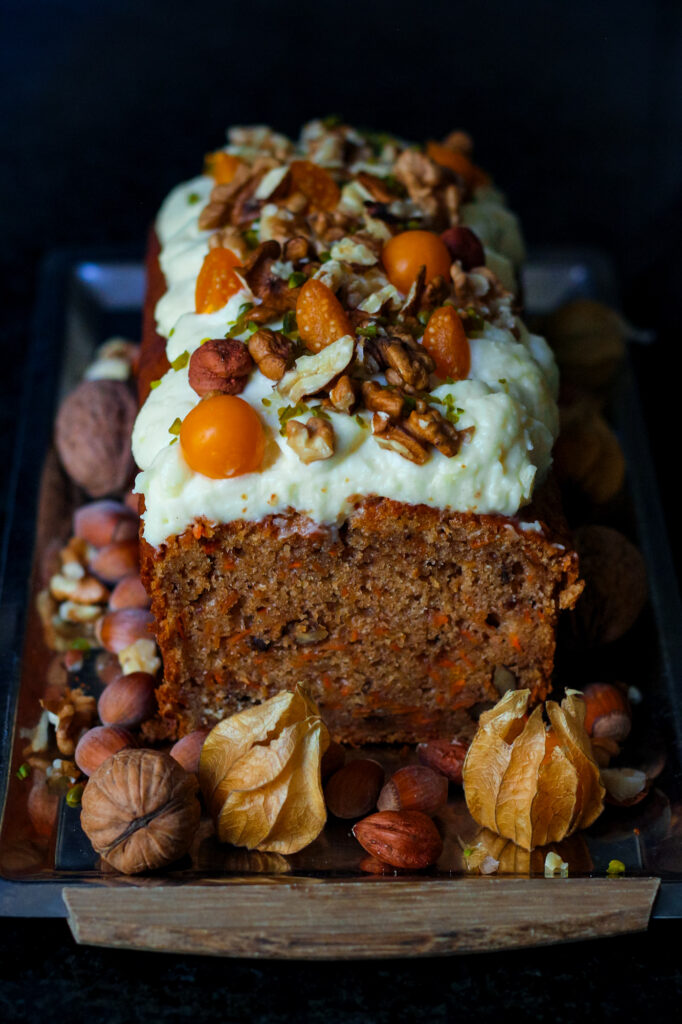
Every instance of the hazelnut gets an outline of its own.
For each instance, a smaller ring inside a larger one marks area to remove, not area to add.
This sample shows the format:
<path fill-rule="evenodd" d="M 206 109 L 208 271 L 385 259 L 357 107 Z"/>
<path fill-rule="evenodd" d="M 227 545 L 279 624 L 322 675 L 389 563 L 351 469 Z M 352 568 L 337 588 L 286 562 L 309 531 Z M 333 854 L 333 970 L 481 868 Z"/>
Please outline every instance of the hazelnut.
<path fill-rule="evenodd" d="M 210 730 L 208 729 L 200 729 L 192 732 L 183 737 L 174 744 L 170 751 L 170 756 L 174 758 L 187 772 L 198 773 L 200 756 L 204 741 Z"/>
<path fill-rule="evenodd" d="M 464 270 L 468 271 L 485 265 L 485 255 L 483 246 L 475 233 L 469 228 L 462 226 L 455 226 L 448 229 L 441 234 L 442 239 L 449 251 L 452 260 L 460 262 Z"/>
<path fill-rule="evenodd" d="M 110 652 L 102 650 L 97 655 L 95 661 L 95 670 L 98 678 L 103 686 L 107 686 L 122 676 L 123 672 L 118 657 L 114 654 Z"/>
<path fill-rule="evenodd" d="M 151 629 L 154 619 L 152 613 L 146 610 L 135 608 L 128 608 L 108 612 L 97 623 L 96 634 L 105 650 L 117 654 L 141 639 L 152 640 Z"/>
<path fill-rule="evenodd" d="M 73 515 L 73 531 L 75 536 L 99 548 L 116 541 L 130 540 L 137 537 L 139 528 L 139 517 L 125 505 L 117 501 L 103 499 L 80 507 Z"/>
<path fill-rule="evenodd" d="M 137 571 L 139 560 L 139 545 L 136 537 L 131 539 L 113 542 L 101 548 L 90 561 L 89 569 L 108 583 L 117 583 L 126 576 Z"/>
<path fill-rule="evenodd" d="M 118 679 L 105 688 L 98 701 L 98 713 L 101 720 L 105 725 L 115 725 L 131 729 L 153 715 L 157 709 L 155 694 L 155 680 L 153 676 L 143 672 L 133 672 Z"/>
<path fill-rule="evenodd" d="M 647 579 L 644 561 L 639 551 L 624 535 L 609 527 L 598 525 L 590 525 L 577 529 L 575 539 L 580 561 L 580 571 L 585 580 L 585 588 L 571 616 L 575 636 L 582 646 L 591 647 L 611 643 L 621 638 L 634 624 L 644 606 L 647 595 Z"/>
<path fill-rule="evenodd" d="M 189 362 L 189 384 L 200 397 L 204 397 L 213 392 L 232 395 L 239 394 L 245 387 L 249 373 L 253 367 L 253 361 L 245 345 L 236 339 L 231 338 L 208 340 L 194 351 Z"/>
<path fill-rule="evenodd" d="M 327 749 L 322 757 L 321 766 L 321 775 L 323 782 L 329 778 L 344 766 L 346 756 L 344 748 L 338 742 L 331 740 Z"/>
<path fill-rule="evenodd" d="M 433 864 L 437 861 L 443 851 L 443 843 L 437 828 L 431 819 L 420 811 L 408 810 L 394 811 L 381 811 L 355 824 L 352 830 L 355 837 L 363 848 L 372 856 L 385 863 L 397 868 L 417 870 Z"/>
<path fill-rule="evenodd" d="M 583 692 L 583 698 L 586 706 L 585 729 L 591 738 L 612 740 L 618 743 L 624 741 L 629 735 L 631 728 L 631 713 L 627 698 L 619 687 L 605 683 L 594 683 L 587 686 Z"/>
<path fill-rule="evenodd" d="M 109 606 L 111 610 L 119 610 L 127 608 L 136 608 L 147 609 L 150 605 L 150 599 L 138 573 L 131 573 L 118 582 L 111 593 L 109 600 Z"/>
<path fill-rule="evenodd" d="M 82 382 L 66 398 L 58 411 L 55 427 L 55 442 L 60 459 L 68 475 L 93 497 L 97 498 L 124 488 L 134 474 L 134 464 L 130 446 L 132 430 L 137 413 L 137 404 L 132 391 L 126 383 L 113 380 L 91 380 Z"/>
<path fill-rule="evenodd" d="M 362 817 L 374 808 L 384 780 L 384 771 L 381 765 L 375 760 L 363 758 L 349 762 L 332 775 L 325 787 L 325 801 L 330 812 L 338 818 L 351 819 Z"/>
<path fill-rule="evenodd" d="M 136 746 L 136 742 L 131 733 L 118 726 L 97 726 L 84 733 L 77 744 L 74 757 L 78 767 L 84 774 L 90 776 L 108 758 L 125 747 Z"/>
<path fill-rule="evenodd" d="M 102 764 L 90 779 L 83 795 L 81 823 L 96 852 L 117 870 L 127 874 L 134 874 L 162 867 L 184 856 L 189 849 L 199 825 L 201 811 L 197 796 L 198 784 L 194 776 L 189 774 L 168 754 L 157 751 L 136 749 L 119 751 Z"/>
<path fill-rule="evenodd" d="M 417 810 L 429 815 L 433 814 L 447 801 L 448 791 L 448 781 L 445 776 L 424 765 L 410 765 L 396 771 L 382 789 L 376 804 L 380 811 L 393 810 Z"/>
<path fill-rule="evenodd" d="M 449 740 L 442 739 L 419 744 L 417 748 L 417 754 L 421 763 L 438 772 L 451 781 L 460 784 L 462 783 L 462 769 L 469 745 L 457 739 Z"/>

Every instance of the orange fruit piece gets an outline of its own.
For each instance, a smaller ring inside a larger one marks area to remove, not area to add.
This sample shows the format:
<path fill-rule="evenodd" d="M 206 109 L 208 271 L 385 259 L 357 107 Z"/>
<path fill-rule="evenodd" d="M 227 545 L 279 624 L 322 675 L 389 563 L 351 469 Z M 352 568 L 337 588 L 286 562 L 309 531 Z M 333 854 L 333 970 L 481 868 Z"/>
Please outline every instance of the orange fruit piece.
<path fill-rule="evenodd" d="M 256 471 L 261 465 L 265 448 L 265 433 L 259 416 L 249 403 L 237 396 L 218 394 L 204 399 L 188 413 L 181 424 L 180 441 L 184 456 L 191 469 L 208 477 L 217 479 L 232 477 Z"/>
<path fill-rule="evenodd" d="M 408 292 L 422 265 L 426 267 L 426 278 L 427 282 L 440 275 L 447 279 L 450 271 L 451 259 L 448 248 L 439 236 L 433 232 L 422 230 L 409 230 L 394 236 L 384 246 L 382 252 L 382 261 L 390 282 L 399 290 L 404 293 Z"/>
<path fill-rule="evenodd" d="M 301 288 L 296 305 L 296 320 L 300 337 L 311 352 L 316 353 L 346 335 L 352 333 L 351 324 L 343 307 L 329 287 L 314 277 L 305 282 Z"/>
<path fill-rule="evenodd" d="M 489 184 L 491 180 L 489 175 L 474 163 L 463 153 L 431 140 L 427 144 L 426 152 L 428 157 L 436 163 L 451 169 L 461 176 L 472 189 L 484 184 Z"/>
<path fill-rule="evenodd" d="M 238 168 L 242 162 L 240 158 L 234 155 L 220 150 L 207 154 L 205 158 L 205 173 L 213 177 L 217 184 L 228 184 L 233 180 Z"/>
<path fill-rule="evenodd" d="M 292 192 L 301 192 L 308 199 L 311 206 L 319 210 L 327 211 L 335 208 L 340 200 L 340 190 L 332 177 L 327 170 L 307 160 L 297 160 L 292 162 L 289 169 L 291 174 Z"/>
<path fill-rule="evenodd" d="M 465 379 L 468 375 L 471 363 L 470 346 L 461 319 L 452 306 L 446 305 L 435 310 L 428 322 L 422 340 L 423 346 L 436 363 L 436 374 L 442 378 L 451 378 L 455 380 Z"/>
<path fill-rule="evenodd" d="M 240 266 L 239 259 L 232 250 L 221 248 L 216 248 L 209 251 L 205 257 L 197 279 L 195 293 L 195 307 L 197 313 L 211 313 L 223 308 L 231 296 L 235 294 L 243 287 L 243 283 L 234 269 Z"/>

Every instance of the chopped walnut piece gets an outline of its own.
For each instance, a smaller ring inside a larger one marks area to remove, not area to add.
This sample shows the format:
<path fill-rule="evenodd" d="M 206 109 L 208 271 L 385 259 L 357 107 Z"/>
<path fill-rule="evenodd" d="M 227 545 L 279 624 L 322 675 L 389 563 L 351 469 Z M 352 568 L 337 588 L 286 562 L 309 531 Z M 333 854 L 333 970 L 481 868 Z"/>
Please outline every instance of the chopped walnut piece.
<path fill-rule="evenodd" d="M 426 217 L 434 226 L 443 227 L 456 223 L 458 219 L 460 198 L 465 190 L 460 187 L 453 172 L 441 166 L 422 153 L 412 149 L 406 149 L 401 154 L 394 167 L 395 176 L 407 189 L 409 197 L 422 211 Z"/>
<path fill-rule="evenodd" d="M 243 260 L 245 259 L 249 251 L 248 247 L 241 232 L 237 228 L 230 226 L 226 226 L 216 231 L 209 239 L 209 249 L 218 248 L 226 248 L 231 250 Z"/>
<path fill-rule="evenodd" d="M 414 437 L 401 427 L 391 424 L 388 418 L 379 413 L 375 413 L 372 420 L 372 428 L 375 439 L 381 447 L 394 451 L 406 459 L 419 465 L 424 464 L 428 459 L 428 452 Z"/>
<path fill-rule="evenodd" d="M 400 312 L 400 317 L 414 316 L 420 308 L 422 297 L 424 292 L 426 276 L 426 267 L 422 264 L 411 286 Z"/>
<path fill-rule="evenodd" d="M 67 685 L 62 695 L 55 699 L 49 700 L 41 700 L 41 706 L 51 714 L 57 716 L 56 735 L 57 745 L 60 753 L 68 757 L 73 756 L 78 740 L 82 734 L 89 729 L 96 716 L 97 706 L 96 699 L 92 696 L 86 695 L 81 688 L 70 689 Z"/>
<path fill-rule="evenodd" d="M 390 204 L 393 200 L 397 198 L 396 193 L 391 191 L 384 180 L 364 171 L 360 171 L 356 176 L 356 180 L 371 194 L 373 200 L 383 204 Z"/>
<path fill-rule="evenodd" d="M 295 343 L 289 339 L 284 334 L 265 328 L 261 328 L 252 335 L 248 342 L 248 351 L 262 374 L 269 379 L 275 381 L 280 381 L 288 369 L 294 364 Z"/>
<path fill-rule="evenodd" d="M 57 573 L 51 578 L 49 586 L 52 596 L 60 601 L 71 601 L 79 604 L 92 605 L 106 603 L 109 597 L 109 590 L 101 581 L 92 576 L 85 574 L 78 578 L 74 578 L 65 574 Z"/>
<path fill-rule="evenodd" d="M 298 235 L 289 239 L 284 246 L 283 257 L 284 261 L 289 261 L 297 263 L 314 255 L 314 250 L 309 239 L 302 235 Z"/>
<path fill-rule="evenodd" d="M 387 383 L 399 386 L 407 385 L 410 389 L 427 390 L 429 383 L 429 374 L 434 371 L 435 365 L 430 355 L 412 338 L 403 335 L 399 338 L 395 336 L 380 340 L 379 347 L 384 363 L 387 367 L 386 374 Z"/>
<path fill-rule="evenodd" d="M 315 394 L 328 386 L 347 368 L 353 357 L 354 351 L 354 339 L 349 335 L 345 335 L 315 354 L 301 356 L 290 371 L 285 374 L 278 387 L 279 393 L 293 403 L 300 401 L 304 397 Z"/>
<path fill-rule="evenodd" d="M 429 307 L 436 307 L 443 304 L 449 293 L 449 284 L 440 274 L 431 280 L 425 287 L 422 297 L 422 306 Z"/>
<path fill-rule="evenodd" d="M 203 230 L 221 228 L 229 222 L 233 204 L 238 193 L 251 178 L 252 170 L 246 163 L 239 163 L 232 181 L 226 184 L 218 184 L 213 187 L 208 204 L 202 210 L 199 217 L 198 226 Z"/>
<path fill-rule="evenodd" d="M 400 419 L 404 410 L 404 397 L 398 392 L 372 381 L 367 381 L 362 383 L 362 394 L 366 408 L 373 412 L 385 413 L 392 420 Z"/>
<path fill-rule="evenodd" d="M 329 399 L 332 406 L 337 412 L 350 413 L 357 400 L 357 385 L 347 374 L 343 374 L 339 379 L 335 385 L 329 390 Z"/>
<path fill-rule="evenodd" d="M 419 440 L 431 443 L 445 456 L 452 457 L 458 453 L 461 442 L 460 435 L 456 428 L 435 409 L 427 407 L 423 410 L 415 410 L 411 412 L 405 424 L 406 429 Z"/>
<path fill-rule="evenodd" d="M 295 451 L 301 461 L 307 464 L 317 461 L 328 459 L 334 454 L 335 448 L 333 427 L 329 421 L 316 416 L 311 416 L 306 423 L 291 419 L 285 425 L 287 444 Z"/>

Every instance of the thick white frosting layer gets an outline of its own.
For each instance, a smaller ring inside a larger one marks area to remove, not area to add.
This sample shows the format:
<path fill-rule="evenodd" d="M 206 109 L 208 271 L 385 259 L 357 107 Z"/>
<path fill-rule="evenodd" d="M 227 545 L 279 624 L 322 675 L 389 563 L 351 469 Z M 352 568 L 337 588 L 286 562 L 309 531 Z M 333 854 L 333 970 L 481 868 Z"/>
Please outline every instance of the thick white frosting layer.
<path fill-rule="evenodd" d="M 241 396 L 258 411 L 269 439 L 262 471 L 218 481 L 191 470 L 169 429 L 177 418 L 182 419 L 200 400 L 188 383 L 188 369 L 169 370 L 141 408 L 133 434 L 133 452 L 140 469 L 135 488 L 145 496 L 144 536 L 155 547 L 202 516 L 215 523 L 241 519 L 255 520 L 293 508 L 324 524 L 339 524 L 359 495 L 373 495 L 443 508 L 514 515 L 530 500 L 536 480 L 547 471 L 558 427 L 556 366 L 547 344 L 520 324 L 520 342 L 509 331 L 486 324 L 482 336 L 471 338 L 471 369 L 469 379 L 436 387 L 432 393 L 441 400 L 449 394 L 461 412 L 458 428 L 476 428 L 457 456 L 449 459 L 433 448 L 426 464 L 418 466 L 379 446 L 371 433 L 367 411 L 361 414 L 364 426 L 354 417 L 330 412 L 336 438 L 336 453 L 329 459 L 304 466 L 279 432 L 278 408 L 287 404 L 264 376 L 254 371 Z M 253 298 L 246 287 L 215 314 L 194 313 L 195 281 L 208 248 L 209 232 L 198 229 L 198 214 L 208 199 L 214 181 L 202 175 L 174 189 L 161 207 L 156 226 L 161 246 L 160 263 L 168 286 L 155 311 L 159 333 L 168 338 L 167 353 L 171 362 L 185 352 L 191 354 L 205 338 L 224 337 L 242 304 Z M 494 191 L 488 189 L 462 209 L 462 221 L 475 229 L 485 244 L 488 266 L 510 284 L 514 267 L 524 254 L 517 222 Z M 372 271 L 372 290 L 391 286 L 378 269 Z M 320 267 L 319 276 L 338 274 L 331 262 Z"/>

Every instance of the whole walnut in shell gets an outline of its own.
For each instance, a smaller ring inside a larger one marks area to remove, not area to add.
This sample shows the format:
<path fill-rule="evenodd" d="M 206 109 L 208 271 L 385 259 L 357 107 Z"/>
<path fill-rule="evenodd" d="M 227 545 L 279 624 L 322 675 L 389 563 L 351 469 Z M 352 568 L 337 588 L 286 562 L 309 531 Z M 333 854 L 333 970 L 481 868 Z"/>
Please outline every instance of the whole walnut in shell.
<path fill-rule="evenodd" d="M 160 868 L 184 856 L 190 848 L 199 824 L 201 812 L 197 796 L 198 786 L 195 776 L 187 773 L 170 755 L 159 751 L 127 748 L 108 757 L 91 776 L 83 793 L 81 824 L 97 853 L 117 870 L 126 874 L 135 874 Z"/>
<path fill-rule="evenodd" d="M 137 412 L 137 404 L 130 388 L 125 382 L 107 379 L 82 381 L 63 401 L 57 415 L 55 429 L 55 442 L 60 459 L 68 475 L 92 497 L 97 498 L 122 489 L 132 478 L 135 469 L 131 451 L 131 435 Z"/>
<path fill-rule="evenodd" d="M 647 579 L 645 563 L 638 549 L 619 531 L 602 525 L 588 525 L 578 529 L 575 534 L 575 541 L 580 561 L 580 571 L 585 581 L 585 588 L 571 616 L 575 638 L 582 646 L 591 647 L 610 643 L 622 637 L 634 624 L 645 604 L 647 595 Z"/>

